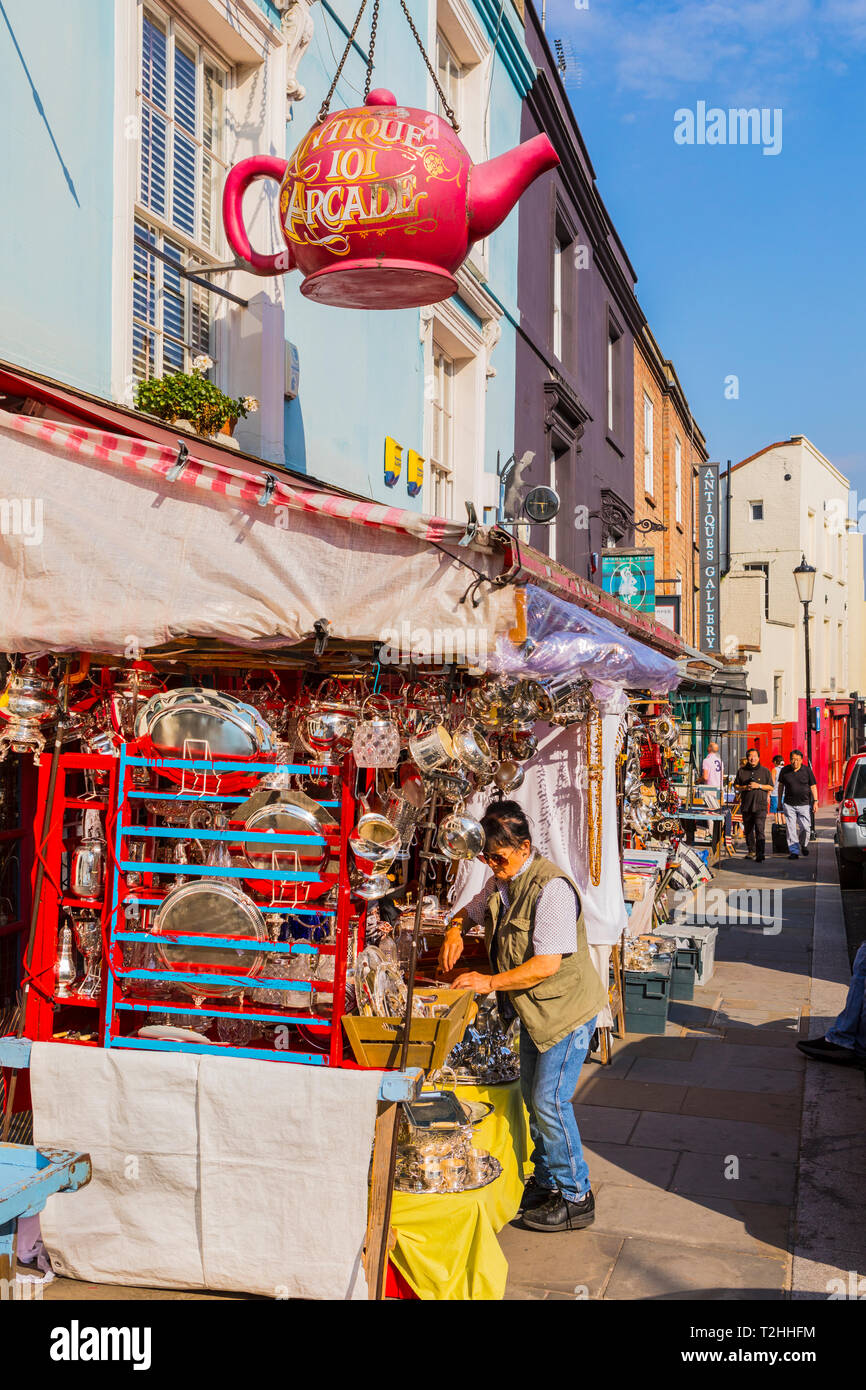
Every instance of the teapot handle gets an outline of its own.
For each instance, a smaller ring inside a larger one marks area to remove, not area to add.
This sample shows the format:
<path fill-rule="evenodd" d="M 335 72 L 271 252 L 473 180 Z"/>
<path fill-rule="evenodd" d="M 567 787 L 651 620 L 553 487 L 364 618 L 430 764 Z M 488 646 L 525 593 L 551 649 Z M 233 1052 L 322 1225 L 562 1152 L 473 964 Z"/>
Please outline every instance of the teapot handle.
<path fill-rule="evenodd" d="M 223 195 L 223 218 L 227 239 L 232 249 L 241 260 L 245 261 L 253 273 L 263 276 L 281 274 L 294 268 L 293 256 L 288 246 L 276 254 L 261 254 L 252 248 L 243 219 L 243 197 L 251 183 L 260 178 L 271 178 L 281 185 L 287 166 L 287 160 L 275 156 L 257 155 L 241 161 L 230 170 L 226 178 Z"/>

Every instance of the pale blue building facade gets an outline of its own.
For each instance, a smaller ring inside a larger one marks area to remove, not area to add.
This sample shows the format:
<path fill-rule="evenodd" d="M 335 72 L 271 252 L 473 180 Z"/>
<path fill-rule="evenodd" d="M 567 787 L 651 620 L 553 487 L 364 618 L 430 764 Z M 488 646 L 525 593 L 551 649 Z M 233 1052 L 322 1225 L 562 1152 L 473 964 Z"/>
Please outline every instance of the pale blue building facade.
<path fill-rule="evenodd" d="M 253 394 L 261 405 L 235 432 L 241 450 L 379 501 L 462 517 L 468 500 L 489 520 L 496 503 L 495 459 L 513 451 L 519 224 L 516 212 L 472 254 L 458 276 L 459 294 L 431 308 L 376 312 L 334 309 L 304 299 L 297 274 L 265 279 L 231 268 L 218 206 L 226 169 L 252 153 L 288 156 L 315 120 L 356 15 L 355 0 L 64 0 L 46 24 L 44 9 L 26 0 L 0 0 L 0 71 L 8 137 L 0 151 L 0 261 L 3 271 L 0 360 L 130 411 L 138 380 L 190 367 L 196 355 L 211 356 L 215 381 L 232 395 Z M 410 0 L 410 11 L 461 126 L 461 137 L 475 162 L 512 148 L 520 139 L 522 100 L 534 77 L 515 0 Z M 436 92 L 397 0 L 381 0 L 372 86 L 392 88 L 401 104 L 437 110 Z M 331 103 L 331 110 L 362 103 L 373 0 L 369 1 Z M 261 182 L 248 193 L 244 211 L 254 244 L 263 251 L 280 249 L 275 183 Z M 410 485 L 409 453 L 423 460 L 423 486 Z M 386 457 L 404 462 L 392 487 L 386 482 Z"/>

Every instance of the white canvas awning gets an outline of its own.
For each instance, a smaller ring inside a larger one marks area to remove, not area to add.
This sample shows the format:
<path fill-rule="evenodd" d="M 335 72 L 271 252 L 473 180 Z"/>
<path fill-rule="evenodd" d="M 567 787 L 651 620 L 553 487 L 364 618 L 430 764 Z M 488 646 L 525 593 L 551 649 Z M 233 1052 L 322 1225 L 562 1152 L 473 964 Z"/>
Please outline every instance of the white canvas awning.
<path fill-rule="evenodd" d="M 445 660 L 494 652 L 495 639 L 517 621 L 515 588 L 481 585 L 479 607 L 460 601 L 479 570 L 492 578 L 501 572 L 503 559 L 492 550 L 482 529 L 471 546 L 456 550 L 464 529 L 460 524 L 300 485 L 293 477 L 275 473 L 271 494 L 266 496 L 267 467 L 231 466 L 190 457 L 173 481 L 177 451 L 139 439 L 0 411 L 0 651 L 32 653 L 82 650 L 130 655 L 180 638 L 211 638 L 247 648 L 288 646 L 311 636 L 317 619 L 328 619 L 333 637 L 361 641 L 440 647 Z"/>

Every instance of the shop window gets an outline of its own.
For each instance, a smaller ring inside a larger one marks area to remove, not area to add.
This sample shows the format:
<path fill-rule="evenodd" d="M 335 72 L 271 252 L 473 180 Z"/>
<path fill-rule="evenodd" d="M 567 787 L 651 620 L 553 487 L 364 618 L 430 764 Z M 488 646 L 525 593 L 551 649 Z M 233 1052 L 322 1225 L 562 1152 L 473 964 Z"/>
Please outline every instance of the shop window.
<path fill-rule="evenodd" d="M 148 8 L 143 11 L 141 23 L 141 58 L 137 94 L 140 124 L 140 163 L 135 222 L 133 289 L 133 373 L 137 379 L 190 369 L 193 357 L 201 354 L 214 355 L 212 295 L 208 289 L 192 283 L 173 266 L 193 269 L 217 263 L 222 247 L 220 200 L 225 171 L 225 100 L 230 74 L 170 16 Z"/>

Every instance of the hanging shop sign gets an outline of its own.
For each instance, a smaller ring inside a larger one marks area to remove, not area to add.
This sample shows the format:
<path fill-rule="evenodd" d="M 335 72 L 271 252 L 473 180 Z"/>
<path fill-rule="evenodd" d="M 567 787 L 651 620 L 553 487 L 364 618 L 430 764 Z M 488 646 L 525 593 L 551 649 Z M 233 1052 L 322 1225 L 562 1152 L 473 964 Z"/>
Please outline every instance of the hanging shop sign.
<path fill-rule="evenodd" d="M 701 466 L 699 474 L 700 617 L 700 650 L 709 654 L 720 653 L 720 520 L 719 497 L 719 464 L 706 463 Z"/>
<path fill-rule="evenodd" d="M 384 309 L 426 305 L 446 299 L 458 289 L 453 275 L 464 260 L 471 244 L 489 235 L 504 220 L 533 179 L 560 162 L 551 142 L 544 133 L 497 157 L 475 167 L 451 123 L 432 112 L 397 105 L 396 97 L 387 90 L 374 90 L 363 106 L 328 114 L 304 137 L 290 161 L 262 154 L 241 161 L 227 175 L 223 199 L 223 217 L 228 240 L 235 254 L 258 275 L 274 275 L 298 268 L 304 278 L 300 289 L 307 298 L 342 307 Z M 243 219 L 243 196 L 252 182 L 263 177 L 280 183 L 279 213 L 286 249 L 276 255 L 253 250 Z"/>
<path fill-rule="evenodd" d="M 625 550 L 604 550 L 601 555 L 601 573 L 603 590 L 640 612 L 651 615 L 655 612 L 655 578 L 654 551 L 645 549 Z"/>

